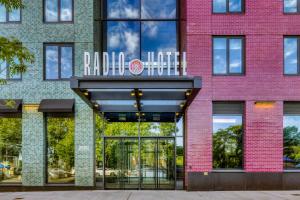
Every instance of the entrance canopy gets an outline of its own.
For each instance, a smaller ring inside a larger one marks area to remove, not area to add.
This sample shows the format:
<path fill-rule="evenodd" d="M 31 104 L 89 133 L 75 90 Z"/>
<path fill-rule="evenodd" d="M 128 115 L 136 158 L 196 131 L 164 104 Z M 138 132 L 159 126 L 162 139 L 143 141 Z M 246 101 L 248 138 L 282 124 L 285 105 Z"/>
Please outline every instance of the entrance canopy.
<path fill-rule="evenodd" d="M 88 76 L 86 77 L 72 77 L 71 82 L 71 88 L 91 107 L 98 110 L 100 112 L 110 121 L 138 121 L 139 117 L 143 121 L 158 121 L 163 122 L 170 121 L 174 121 L 176 115 L 178 120 L 181 117 L 185 110 L 191 103 L 201 88 L 201 77 L 114 77 L 92 76 Z"/>

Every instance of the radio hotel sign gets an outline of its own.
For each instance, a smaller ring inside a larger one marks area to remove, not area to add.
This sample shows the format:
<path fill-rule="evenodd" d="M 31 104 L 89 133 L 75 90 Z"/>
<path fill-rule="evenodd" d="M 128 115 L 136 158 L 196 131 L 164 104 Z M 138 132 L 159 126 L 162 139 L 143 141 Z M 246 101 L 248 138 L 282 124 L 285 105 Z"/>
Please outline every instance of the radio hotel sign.
<path fill-rule="evenodd" d="M 165 75 L 172 76 L 187 75 L 186 53 L 183 52 L 181 57 L 180 53 L 178 52 L 158 52 L 156 56 L 153 52 L 148 52 L 148 58 L 147 62 L 143 62 L 139 59 L 135 59 L 131 60 L 128 64 L 128 69 L 131 74 L 137 76 L 142 74 L 145 69 L 149 72 L 144 75 L 153 76 L 155 73 L 159 76 Z M 84 52 L 84 75 L 88 76 L 92 75 L 97 76 L 101 75 L 105 76 L 112 75 L 121 76 L 125 75 L 125 62 L 126 58 L 124 52 L 117 53 L 113 52 L 110 54 L 104 51 L 101 57 L 102 62 L 100 64 L 100 57 L 99 52 L 95 52 L 93 58 L 91 58 L 91 54 L 88 52 Z M 180 75 L 180 66 L 182 70 Z M 181 58 L 180 63 L 179 61 L 180 55 Z M 99 66 L 102 65 L 102 68 Z"/>

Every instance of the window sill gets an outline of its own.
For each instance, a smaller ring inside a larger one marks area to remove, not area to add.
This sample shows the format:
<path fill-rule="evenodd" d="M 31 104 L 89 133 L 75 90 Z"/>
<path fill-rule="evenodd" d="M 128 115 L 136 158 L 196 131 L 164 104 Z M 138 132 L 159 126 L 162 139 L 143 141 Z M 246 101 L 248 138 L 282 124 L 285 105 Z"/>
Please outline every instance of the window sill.
<path fill-rule="evenodd" d="M 300 169 L 294 169 L 296 170 L 290 169 L 292 170 L 283 170 L 284 173 L 300 173 Z"/>
<path fill-rule="evenodd" d="M 243 173 L 246 171 L 242 169 L 213 169 L 212 172 L 215 173 Z"/>
<path fill-rule="evenodd" d="M 51 187 L 64 186 L 75 186 L 75 183 L 46 183 L 45 186 Z"/>
<path fill-rule="evenodd" d="M 218 13 L 212 12 L 212 15 L 245 15 L 245 12 L 228 12 L 224 13 L 226 12 L 222 13 Z"/>

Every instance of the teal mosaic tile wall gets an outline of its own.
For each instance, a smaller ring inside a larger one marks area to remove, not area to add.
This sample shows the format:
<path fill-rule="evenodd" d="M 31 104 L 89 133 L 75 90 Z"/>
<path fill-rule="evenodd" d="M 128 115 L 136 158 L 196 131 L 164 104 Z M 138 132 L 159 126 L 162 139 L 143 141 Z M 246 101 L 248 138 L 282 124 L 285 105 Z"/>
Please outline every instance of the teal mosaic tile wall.
<path fill-rule="evenodd" d="M 90 186 L 94 185 L 94 136 L 93 111 L 71 90 L 69 81 L 43 81 L 43 43 L 52 42 L 73 42 L 75 45 L 75 76 L 81 76 L 83 72 L 83 51 L 93 52 L 94 44 L 94 29 L 93 27 L 94 19 L 93 15 L 94 11 L 93 0 L 74 0 L 74 24 L 47 24 L 43 23 L 43 0 L 23 0 L 25 7 L 22 11 L 22 24 L 0 24 L 0 35 L 5 36 L 13 36 L 21 40 L 23 44 L 33 52 L 35 56 L 35 63 L 28 68 L 28 72 L 23 75 L 22 81 L 10 81 L 6 86 L 0 86 L 0 99 L 23 99 L 23 104 L 39 104 L 42 99 L 68 99 L 75 98 L 76 102 L 75 125 L 75 159 L 76 185 L 81 186 Z M 22 154 L 24 166 L 23 167 L 23 185 L 30 186 L 40 186 L 45 184 L 45 140 L 46 136 L 42 113 L 24 111 L 23 116 L 23 128 L 22 132 L 23 136 L 23 147 Z"/>

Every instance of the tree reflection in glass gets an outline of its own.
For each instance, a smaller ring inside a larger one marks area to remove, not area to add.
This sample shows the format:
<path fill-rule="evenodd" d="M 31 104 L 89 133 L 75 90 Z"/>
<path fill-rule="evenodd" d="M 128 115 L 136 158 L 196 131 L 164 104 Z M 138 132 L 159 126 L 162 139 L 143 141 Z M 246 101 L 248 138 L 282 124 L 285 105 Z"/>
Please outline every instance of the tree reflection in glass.
<path fill-rule="evenodd" d="M 21 147 L 22 141 L 22 118 L 0 118 L 0 183 L 14 183 L 21 182 L 22 166 L 22 157 L 21 153 L 22 145 Z"/>
<path fill-rule="evenodd" d="M 243 132 L 242 119 L 242 115 L 214 115 L 213 118 L 213 168 L 218 169 L 238 169 L 243 167 Z"/>
<path fill-rule="evenodd" d="M 284 116 L 284 151 L 283 156 L 284 168 L 287 169 L 300 169 L 300 130 L 299 132 L 300 124 L 300 116 L 291 115 L 289 116 Z"/>
<path fill-rule="evenodd" d="M 74 158 L 74 118 L 61 118 L 47 117 L 47 140 L 48 146 L 47 151 L 48 157 L 48 183 L 73 183 L 75 179 Z"/>

